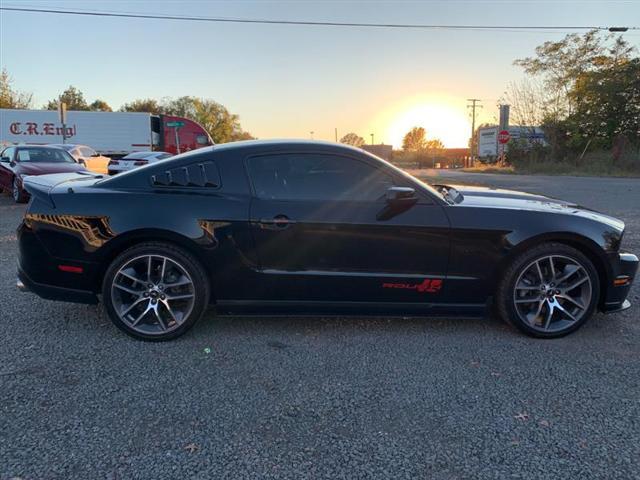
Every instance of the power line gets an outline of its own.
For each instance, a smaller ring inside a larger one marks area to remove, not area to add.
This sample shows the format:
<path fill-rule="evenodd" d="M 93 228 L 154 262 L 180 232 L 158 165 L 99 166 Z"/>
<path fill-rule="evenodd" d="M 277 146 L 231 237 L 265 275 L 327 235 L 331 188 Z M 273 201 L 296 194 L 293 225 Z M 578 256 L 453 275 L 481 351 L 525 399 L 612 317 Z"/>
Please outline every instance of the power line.
<path fill-rule="evenodd" d="M 615 29 L 615 31 L 640 30 L 640 27 L 612 27 L 590 26 L 528 26 L 506 25 L 457 25 L 435 24 L 411 24 L 377 23 L 340 22 L 326 21 L 286 20 L 252 19 L 215 17 L 187 16 L 153 14 L 123 13 L 103 11 L 47 9 L 43 8 L 0 7 L 0 10 L 19 12 L 105 17 L 167 20 L 230 23 L 285 25 L 343 27 L 376 28 L 409 29 L 475 30 L 500 30 L 509 31 L 520 30 L 524 31 L 539 30 L 610 30 Z"/>

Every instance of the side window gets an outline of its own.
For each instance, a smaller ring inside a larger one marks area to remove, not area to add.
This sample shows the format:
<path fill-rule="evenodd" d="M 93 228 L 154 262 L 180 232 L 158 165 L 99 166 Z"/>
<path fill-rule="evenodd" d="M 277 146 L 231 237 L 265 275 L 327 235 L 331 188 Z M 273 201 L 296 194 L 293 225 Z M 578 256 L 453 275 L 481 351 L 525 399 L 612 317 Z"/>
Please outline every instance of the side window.
<path fill-rule="evenodd" d="M 252 157 L 248 162 L 248 170 L 257 197 L 265 199 L 284 200 L 332 200 L 375 201 L 383 198 L 388 188 L 394 185 L 392 177 L 381 170 L 361 161 L 346 157 L 323 154 L 284 154 Z"/>
<path fill-rule="evenodd" d="M 88 158 L 94 155 L 95 153 L 95 151 L 90 148 L 86 147 L 82 147 L 78 149 L 80 153 L 80 155 L 84 158 Z"/>
<path fill-rule="evenodd" d="M 15 151 L 15 147 L 8 147 L 2 152 L 1 156 L 3 157 L 7 157 L 11 160 L 13 160 L 14 153 Z"/>

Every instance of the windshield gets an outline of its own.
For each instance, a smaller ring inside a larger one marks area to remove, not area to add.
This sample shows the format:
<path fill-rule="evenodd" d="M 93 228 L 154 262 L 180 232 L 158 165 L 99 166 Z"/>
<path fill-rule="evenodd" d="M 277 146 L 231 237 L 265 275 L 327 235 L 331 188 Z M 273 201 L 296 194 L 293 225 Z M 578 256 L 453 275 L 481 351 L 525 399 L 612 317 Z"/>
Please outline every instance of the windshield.
<path fill-rule="evenodd" d="M 74 158 L 65 151 L 57 148 L 20 148 L 17 153 L 17 159 L 19 162 L 32 163 L 75 163 Z"/>

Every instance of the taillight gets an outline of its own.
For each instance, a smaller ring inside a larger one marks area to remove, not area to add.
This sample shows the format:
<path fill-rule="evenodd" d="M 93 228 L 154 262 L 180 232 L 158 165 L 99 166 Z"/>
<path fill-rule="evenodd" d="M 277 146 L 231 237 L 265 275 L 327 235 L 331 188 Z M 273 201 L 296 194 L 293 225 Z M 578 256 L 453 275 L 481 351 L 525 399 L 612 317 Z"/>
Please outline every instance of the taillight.
<path fill-rule="evenodd" d="M 135 161 L 134 164 L 136 166 L 140 166 L 148 164 L 146 160 L 138 160 L 140 161 Z"/>
<path fill-rule="evenodd" d="M 119 161 L 115 160 L 110 160 L 108 164 L 109 166 L 114 165 L 118 165 L 119 163 Z"/>

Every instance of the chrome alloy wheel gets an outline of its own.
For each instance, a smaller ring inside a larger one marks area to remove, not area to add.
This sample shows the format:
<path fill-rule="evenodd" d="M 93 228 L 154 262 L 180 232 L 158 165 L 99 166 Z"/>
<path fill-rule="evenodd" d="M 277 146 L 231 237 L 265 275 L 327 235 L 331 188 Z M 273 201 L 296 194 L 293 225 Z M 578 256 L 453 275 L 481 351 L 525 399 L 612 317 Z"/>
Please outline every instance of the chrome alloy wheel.
<path fill-rule="evenodd" d="M 548 255 L 540 258 L 532 262 L 523 269 L 515 284 L 513 295 L 515 309 L 521 320 L 539 332 L 558 332 L 571 327 L 587 313 L 592 299 L 592 288 L 591 279 L 585 267 L 576 260 L 567 256 L 555 255 Z"/>
<path fill-rule="evenodd" d="M 114 277 L 111 287 L 111 297 L 115 312 L 123 322 L 136 332 L 147 335 L 162 335 L 177 329 L 189 316 L 194 307 L 195 297 L 195 289 L 192 279 L 184 267 L 174 260 L 162 255 L 142 255 L 130 260 L 120 268 Z"/>

